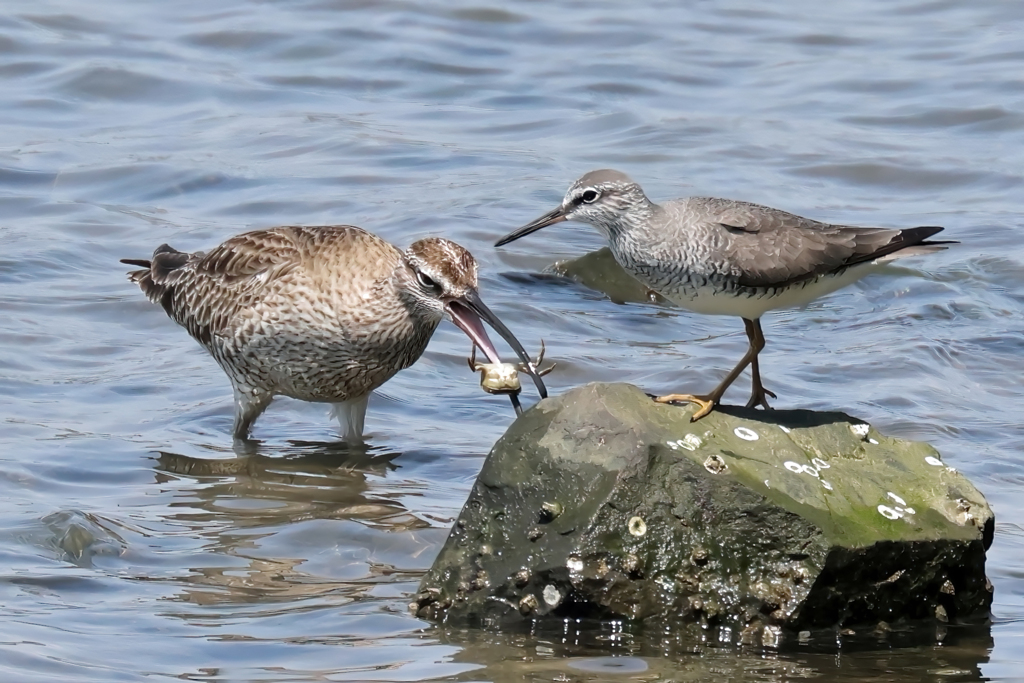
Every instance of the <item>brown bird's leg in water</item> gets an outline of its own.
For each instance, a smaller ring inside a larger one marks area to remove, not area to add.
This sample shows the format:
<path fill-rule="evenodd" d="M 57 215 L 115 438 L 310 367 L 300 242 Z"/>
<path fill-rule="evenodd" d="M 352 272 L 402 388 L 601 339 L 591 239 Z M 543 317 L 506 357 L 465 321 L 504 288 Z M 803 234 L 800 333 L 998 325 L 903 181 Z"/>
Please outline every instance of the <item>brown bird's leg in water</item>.
<path fill-rule="evenodd" d="M 249 432 L 254 422 L 266 409 L 273 399 L 272 395 L 254 388 L 234 385 L 235 413 L 233 434 L 235 441 L 244 441 L 248 439 Z"/>

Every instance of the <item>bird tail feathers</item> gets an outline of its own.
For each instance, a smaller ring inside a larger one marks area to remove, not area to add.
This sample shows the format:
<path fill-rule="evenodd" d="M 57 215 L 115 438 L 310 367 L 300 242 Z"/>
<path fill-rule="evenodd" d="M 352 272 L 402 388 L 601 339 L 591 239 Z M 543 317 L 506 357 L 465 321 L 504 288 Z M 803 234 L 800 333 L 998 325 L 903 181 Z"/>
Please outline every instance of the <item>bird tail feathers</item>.
<path fill-rule="evenodd" d="M 179 269 L 188 263 L 192 255 L 175 249 L 166 244 L 162 244 L 155 250 L 151 259 L 121 259 L 121 263 L 140 267 L 145 270 L 130 271 L 127 275 L 130 281 L 138 284 L 147 297 L 155 303 L 164 303 L 163 299 L 173 284 L 181 274 Z"/>
<path fill-rule="evenodd" d="M 931 254 L 946 250 L 949 245 L 960 243 L 954 240 L 937 240 L 935 241 L 925 241 L 915 245 L 902 248 L 897 251 L 886 254 L 876 259 L 876 263 L 886 263 L 906 257 L 910 257 Z"/>

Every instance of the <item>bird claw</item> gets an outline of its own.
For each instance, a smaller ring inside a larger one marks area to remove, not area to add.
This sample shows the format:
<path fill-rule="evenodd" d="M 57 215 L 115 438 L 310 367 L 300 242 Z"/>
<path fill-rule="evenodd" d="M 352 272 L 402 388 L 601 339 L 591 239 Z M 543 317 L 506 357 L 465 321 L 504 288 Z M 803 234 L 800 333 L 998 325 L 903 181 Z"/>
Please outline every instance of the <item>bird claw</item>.
<path fill-rule="evenodd" d="M 775 400 L 777 397 L 775 393 L 762 387 L 761 386 L 760 391 L 755 390 L 752 394 L 746 405 L 747 408 L 753 408 L 757 406 L 760 406 L 767 410 L 771 408 L 767 400 L 768 396 Z"/>
<path fill-rule="evenodd" d="M 545 368 L 540 367 L 544 360 L 545 347 L 542 339 L 541 349 L 536 362 L 514 364 L 510 363 L 479 363 L 476 359 L 476 344 L 472 349 L 468 364 L 472 371 L 481 373 L 481 387 L 487 392 L 493 394 L 518 394 L 521 390 L 521 385 L 519 377 L 519 372 L 526 372 L 541 377 L 549 374 L 556 364 L 554 363 Z"/>
<path fill-rule="evenodd" d="M 698 406 L 698 410 L 690 417 L 690 422 L 695 422 L 709 414 L 714 409 L 718 402 L 714 397 L 708 396 L 698 396 L 690 394 L 668 394 L 670 395 L 661 396 L 654 398 L 655 402 L 666 404 L 683 403 L 692 403 Z"/>

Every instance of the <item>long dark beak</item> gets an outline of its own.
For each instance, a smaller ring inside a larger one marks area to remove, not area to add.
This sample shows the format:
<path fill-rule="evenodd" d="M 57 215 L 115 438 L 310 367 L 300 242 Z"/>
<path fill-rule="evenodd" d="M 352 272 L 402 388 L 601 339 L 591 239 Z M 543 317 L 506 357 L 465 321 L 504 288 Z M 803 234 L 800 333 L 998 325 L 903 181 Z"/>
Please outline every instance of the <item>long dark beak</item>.
<path fill-rule="evenodd" d="M 475 290 L 469 290 L 464 296 L 447 302 L 447 309 L 453 321 L 484 353 L 492 363 L 502 363 L 501 359 L 489 338 L 482 322 L 486 321 L 493 329 L 499 333 L 524 363 L 524 367 L 528 369 L 541 398 L 548 398 L 545 384 L 532 368 L 532 361 L 520 343 L 511 332 L 483 302 Z"/>
<path fill-rule="evenodd" d="M 545 214 L 537 219 L 526 225 L 517 229 L 498 240 L 495 244 L 496 248 L 502 246 L 550 225 L 567 220 L 565 209 L 561 205 L 559 207 Z"/>

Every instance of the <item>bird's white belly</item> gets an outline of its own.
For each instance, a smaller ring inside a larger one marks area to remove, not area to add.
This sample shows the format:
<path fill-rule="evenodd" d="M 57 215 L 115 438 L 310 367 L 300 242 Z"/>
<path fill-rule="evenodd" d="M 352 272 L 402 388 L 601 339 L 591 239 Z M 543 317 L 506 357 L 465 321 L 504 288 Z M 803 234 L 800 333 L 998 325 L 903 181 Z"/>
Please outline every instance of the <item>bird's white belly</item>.
<path fill-rule="evenodd" d="M 771 310 L 804 306 L 814 300 L 854 283 L 872 271 L 874 264 L 868 263 L 851 267 L 837 275 L 828 275 L 782 288 L 746 289 L 732 290 L 717 288 L 711 283 L 697 287 L 684 285 L 652 287 L 673 303 L 687 310 L 703 314 L 736 316 L 754 320 Z"/>

